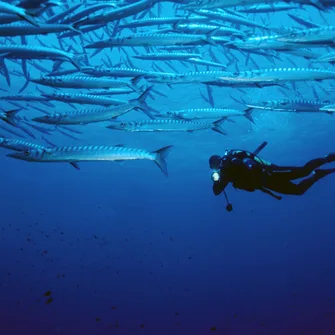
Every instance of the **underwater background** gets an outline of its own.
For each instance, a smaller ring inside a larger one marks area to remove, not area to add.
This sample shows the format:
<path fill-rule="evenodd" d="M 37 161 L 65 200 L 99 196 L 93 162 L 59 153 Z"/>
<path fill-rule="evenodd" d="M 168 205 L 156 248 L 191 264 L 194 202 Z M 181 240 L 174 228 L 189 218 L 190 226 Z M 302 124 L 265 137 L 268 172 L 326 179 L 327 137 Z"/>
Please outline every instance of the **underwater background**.
<path fill-rule="evenodd" d="M 213 196 L 208 159 L 213 154 L 223 155 L 226 148 L 254 150 L 265 140 L 269 143 L 259 156 L 276 164 L 289 165 L 302 165 L 309 160 L 334 151 L 334 115 L 313 113 L 277 113 L 269 111 L 254 111 L 254 124 L 243 117 L 224 124 L 227 136 L 208 130 L 190 133 L 139 133 L 111 131 L 100 124 L 78 126 L 80 143 L 55 131 L 49 139 L 58 145 L 123 145 L 152 151 L 168 145 L 174 146 L 167 160 L 169 176 L 165 177 L 155 164 L 149 161 L 81 163 L 79 172 L 68 164 L 45 164 L 29 163 L 9 158 L 5 148 L 0 158 L 1 173 L 0 276 L 0 335 L 28 334 L 45 335 L 62 334 L 150 334 L 198 335 L 215 334 L 300 335 L 335 334 L 334 196 L 335 176 L 330 176 L 318 182 L 303 196 L 285 196 L 280 202 L 260 192 L 248 193 L 228 187 L 227 192 L 234 209 L 231 213 L 226 212 L 224 196 Z M 156 83 L 154 88 L 166 95 L 148 99 L 148 105 L 162 112 L 187 108 L 205 108 L 210 107 L 200 94 L 206 92 L 204 84 L 186 84 L 171 86 Z M 230 97 L 249 99 L 275 99 L 282 95 L 277 87 L 243 89 L 213 87 L 215 107 L 242 107 Z M 8 70 L 22 74 L 11 77 L 11 87 L 1 76 L 2 95 L 17 94 L 25 82 L 20 61 L 7 60 Z M 295 89 L 307 98 L 312 96 L 312 88 L 317 89 L 321 100 L 332 100 L 333 80 L 320 83 L 306 82 L 296 84 Z M 270 22 L 272 27 L 297 26 L 284 12 L 249 16 L 256 22 Z M 323 16 L 330 25 L 335 18 L 333 11 L 320 14 L 319 10 L 307 6 L 290 12 L 323 24 Z M 89 58 L 90 65 L 99 66 L 106 52 L 115 64 L 125 57 L 123 51 L 116 48 Z M 289 57 L 299 68 L 312 66 L 307 60 L 292 55 L 275 60 L 275 67 L 290 67 Z M 164 2 L 151 8 L 153 15 L 173 16 L 177 13 L 174 4 Z M 239 61 L 228 68 L 232 71 L 254 69 L 252 62 L 246 65 L 245 55 L 236 51 Z M 38 38 L 48 45 L 58 46 L 57 35 L 52 34 Z M 252 55 L 261 68 L 274 67 L 266 57 Z M 133 60 L 134 67 L 152 69 L 152 61 Z M 29 108 L 19 113 L 30 119 L 41 114 Z M 65 103 L 54 101 L 54 112 L 70 109 Z M 126 120 L 144 119 L 137 111 L 121 117 Z M 23 93 L 39 93 L 35 84 L 30 83 Z M 224 52 L 211 47 L 221 61 L 226 62 Z M 9 101 L 2 101 L 1 107 L 5 110 L 14 109 Z M 42 143 L 42 135 L 36 131 L 34 143 Z M 30 65 L 30 76 L 37 76 L 41 73 Z M 39 45 L 34 36 L 28 36 L 27 43 Z M 52 61 L 38 61 L 47 68 L 52 68 Z M 175 62 L 176 69 L 185 73 L 185 66 Z M 11 42 L 20 44 L 20 37 L 12 37 Z M 312 67 L 333 68 L 331 63 Z M 134 55 L 134 50 L 126 48 L 128 56 Z M 42 87 L 44 92 L 52 92 L 52 88 Z M 162 61 L 159 66 L 171 72 Z M 207 45 L 198 49 L 205 53 Z M 63 68 L 71 68 L 71 64 L 64 64 Z M 14 136 L 1 131 L 7 137 Z"/>

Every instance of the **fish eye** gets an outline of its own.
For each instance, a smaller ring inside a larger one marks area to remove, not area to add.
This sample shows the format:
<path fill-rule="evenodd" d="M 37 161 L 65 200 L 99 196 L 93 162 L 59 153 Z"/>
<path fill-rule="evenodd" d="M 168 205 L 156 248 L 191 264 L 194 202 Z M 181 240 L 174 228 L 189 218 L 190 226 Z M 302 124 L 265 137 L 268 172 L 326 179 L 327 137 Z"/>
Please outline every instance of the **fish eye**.
<path fill-rule="evenodd" d="M 29 156 L 30 152 L 28 151 L 24 151 L 25 156 Z"/>
<path fill-rule="evenodd" d="M 126 126 L 124 125 L 126 124 L 122 122 L 120 125 L 122 127 Z"/>

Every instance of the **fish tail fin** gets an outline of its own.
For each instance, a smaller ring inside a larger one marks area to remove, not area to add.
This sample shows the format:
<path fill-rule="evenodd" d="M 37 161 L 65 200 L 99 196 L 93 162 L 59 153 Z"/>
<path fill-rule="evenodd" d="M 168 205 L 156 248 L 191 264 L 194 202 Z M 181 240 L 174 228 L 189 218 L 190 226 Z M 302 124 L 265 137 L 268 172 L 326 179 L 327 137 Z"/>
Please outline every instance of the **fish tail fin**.
<path fill-rule="evenodd" d="M 5 61 L 6 60 L 2 57 L 0 57 L 0 67 L 2 70 L 4 76 L 5 76 L 8 86 L 10 87 L 11 85 L 10 75 L 6 64 Z"/>
<path fill-rule="evenodd" d="M 73 161 L 68 163 L 75 168 L 75 169 L 80 170 L 80 168 L 77 162 Z"/>
<path fill-rule="evenodd" d="M 247 108 L 244 112 L 245 112 L 244 117 L 246 118 L 254 124 L 255 124 L 255 122 L 252 116 L 252 110 L 251 108 Z"/>
<path fill-rule="evenodd" d="M 18 94 L 22 93 L 28 86 L 30 82 L 30 75 L 28 71 L 26 74 L 26 81 L 19 91 L 18 90 Z"/>
<path fill-rule="evenodd" d="M 27 11 L 25 11 L 25 14 L 21 16 L 20 17 L 24 20 L 37 27 L 39 27 L 40 26 L 38 22 L 35 20 L 34 16 L 35 16 L 34 14 Z"/>
<path fill-rule="evenodd" d="M 216 46 L 216 42 L 212 39 L 215 34 L 219 29 L 220 28 L 216 28 L 210 31 L 206 34 L 206 39 L 205 39 L 207 42 L 208 43 L 211 45 Z"/>
<path fill-rule="evenodd" d="M 5 112 L 5 114 L 4 121 L 5 121 L 9 124 L 15 127 L 17 126 L 17 124 L 15 120 L 16 114 L 21 110 L 19 109 L 13 109 L 15 110 L 10 110 Z"/>
<path fill-rule="evenodd" d="M 224 135 L 228 135 L 227 134 L 221 126 L 222 126 L 222 125 L 226 120 L 226 118 L 225 118 L 218 120 L 214 122 L 213 121 L 213 125 L 212 130 Z"/>
<path fill-rule="evenodd" d="M 140 105 L 142 104 L 146 104 L 146 100 L 150 93 L 153 86 L 151 86 L 146 89 L 146 90 L 142 92 L 140 96 L 136 99 L 137 101 Z"/>
<path fill-rule="evenodd" d="M 141 90 L 139 86 L 140 81 L 146 76 L 142 74 L 140 75 L 139 75 L 132 79 L 131 82 L 130 88 L 131 88 L 138 93 L 141 93 Z"/>
<path fill-rule="evenodd" d="M 147 105 L 146 100 L 147 98 L 150 94 L 152 87 L 153 86 L 150 86 L 143 92 L 141 94 L 138 98 L 130 100 L 132 101 L 130 102 L 135 104 L 135 107 L 140 108 L 150 119 L 154 119 L 152 112 L 158 112 L 156 111 Z"/>
<path fill-rule="evenodd" d="M 71 63 L 74 67 L 75 66 L 80 72 L 81 70 L 82 69 L 80 64 L 79 63 L 78 59 L 74 56 L 69 59 Z"/>
<path fill-rule="evenodd" d="M 167 158 L 170 152 L 173 147 L 174 146 L 170 145 L 157 150 L 153 152 L 154 156 L 154 161 L 158 166 L 163 173 L 167 176 L 168 176 L 168 173 L 166 161 L 165 159 Z"/>
<path fill-rule="evenodd" d="M 83 35 L 83 32 L 79 29 L 76 28 L 75 24 L 69 24 L 69 29 L 74 32 L 79 33 L 77 34 Z"/>

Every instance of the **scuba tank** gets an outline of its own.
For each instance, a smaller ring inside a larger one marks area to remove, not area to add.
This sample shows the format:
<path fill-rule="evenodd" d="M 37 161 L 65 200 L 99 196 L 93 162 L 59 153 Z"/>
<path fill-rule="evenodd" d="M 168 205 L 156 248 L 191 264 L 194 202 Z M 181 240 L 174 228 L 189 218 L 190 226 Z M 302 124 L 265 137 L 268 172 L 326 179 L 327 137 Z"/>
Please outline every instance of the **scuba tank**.
<path fill-rule="evenodd" d="M 259 158 L 257 156 L 266 146 L 268 144 L 265 140 L 257 149 L 250 153 L 250 158 L 255 160 L 264 164 L 266 162 L 264 162 Z M 224 189 L 223 191 L 224 195 L 227 203 L 226 208 L 227 211 L 230 212 L 233 210 L 233 206 L 232 205 L 229 201 L 226 193 Z M 234 151 L 238 151 L 236 150 L 231 150 Z"/>

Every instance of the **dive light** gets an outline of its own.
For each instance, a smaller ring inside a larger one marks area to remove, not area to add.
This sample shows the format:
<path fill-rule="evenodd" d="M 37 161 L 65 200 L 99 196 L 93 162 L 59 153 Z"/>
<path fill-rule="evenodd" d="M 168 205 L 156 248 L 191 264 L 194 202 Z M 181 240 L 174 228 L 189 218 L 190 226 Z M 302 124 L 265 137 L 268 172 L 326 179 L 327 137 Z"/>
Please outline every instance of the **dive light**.
<path fill-rule="evenodd" d="M 211 178 L 214 182 L 218 182 L 220 179 L 220 173 L 217 171 L 216 171 L 212 173 Z"/>

